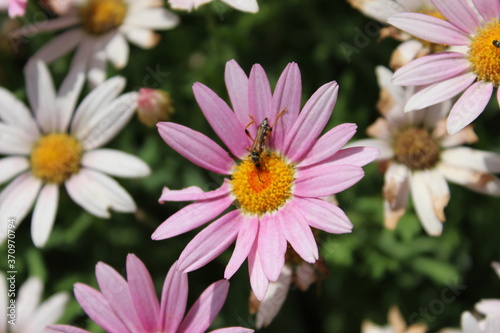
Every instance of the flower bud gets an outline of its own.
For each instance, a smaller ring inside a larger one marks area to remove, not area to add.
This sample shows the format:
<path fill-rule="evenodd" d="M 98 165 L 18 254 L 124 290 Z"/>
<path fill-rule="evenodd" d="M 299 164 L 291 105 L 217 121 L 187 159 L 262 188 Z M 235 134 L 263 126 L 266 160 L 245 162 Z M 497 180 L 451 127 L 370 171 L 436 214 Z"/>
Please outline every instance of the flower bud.
<path fill-rule="evenodd" d="M 140 121 L 147 126 L 153 126 L 160 121 L 167 121 L 173 112 L 172 102 L 169 94 L 165 91 L 146 88 L 141 88 L 139 92 L 137 113 Z"/>

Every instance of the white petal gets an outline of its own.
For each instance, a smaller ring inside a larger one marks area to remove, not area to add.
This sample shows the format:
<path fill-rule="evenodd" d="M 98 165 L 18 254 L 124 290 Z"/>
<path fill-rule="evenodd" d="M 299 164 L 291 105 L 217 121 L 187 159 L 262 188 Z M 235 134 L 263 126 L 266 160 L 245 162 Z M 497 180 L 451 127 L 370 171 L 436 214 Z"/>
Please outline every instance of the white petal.
<path fill-rule="evenodd" d="M 35 23 L 31 25 L 25 25 L 20 29 L 14 32 L 14 34 L 23 35 L 27 36 L 28 35 L 34 35 L 32 34 L 48 31 L 56 31 L 74 25 L 78 24 L 81 20 L 78 15 L 66 15 L 68 16 L 63 16 L 53 19 Z"/>
<path fill-rule="evenodd" d="M 450 197 L 449 188 L 445 178 L 438 169 L 431 169 L 423 171 L 426 177 L 427 185 L 430 191 L 435 214 L 441 221 L 445 221 L 444 209 L 447 205 Z"/>
<path fill-rule="evenodd" d="M 500 155 L 495 153 L 473 149 L 466 147 L 459 147 L 445 150 L 441 153 L 441 160 L 448 165 L 465 168 L 490 173 L 500 173 Z"/>
<path fill-rule="evenodd" d="M 259 9 L 258 4 L 256 0 L 221 0 L 226 3 L 232 7 L 239 10 L 252 13 L 257 13 Z"/>
<path fill-rule="evenodd" d="M 0 272 L 0 295 L 7 295 L 8 293 L 7 282 L 5 274 L 1 271 Z M 7 332 L 7 317 L 7 315 L 0 316 L 0 331 L 3 332 Z M 8 297 L 3 296 L 1 297 L 0 298 L 0 307 L 3 309 L 7 309 L 8 303 Z"/>
<path fill-rule="evenodd" d="M 170 29 L 178 25 L 179 21 L 178 16 L 165 9 L 161 8 L 149 8 L 134 14 L 127 18 L 124 24 L 131 25 L 146 29 L 157 30 L 163 30 Z"/>
<path fill-rule="evenodd" d="M 31 233 L 34 245 L 38 247 L 43 247 L 48 239 L 50 235 L 56 216 L 59 197 L 59 186 L 55 184 L 46 184 L 40 192 L 33 212 L 31 224 Z"/>
<path fill-rule="evenodd" d="M 159 42 L 160 36 L 152 31 L 148 29 L 132 26 L 122 29 L 128 40 L 132 43 L 144 49 L 149 49 L 155 46 Z"/>
<path fill-rule="evenodd" d="M 129 56 L 129 46 L 127 42 L 122 34 L 116 34 L 114 38 L 107 44 L 106 49 L 107 58 L 110 60 L 117 69 L 121 69 L 127 64 Z"/>
<path fill-rule="evenodd" d="M 380 155 L 375 159 L 378 161 L 390 159 L 394 156 L 394 153 L 388 142 L 383 140 L 377 139 L 362 139 L 364 140 L 359 140 L 348 143 L 344 148 L 357 147 L 372 147 L 376 148 L 380 150 Z"/>
<path fill-rule="evenodd" d="M 499 179 L 491 174 L 464 168 L 456 167 L 442 163 L 437 166 L 449 181 L 465 186 L 475 191 L 486 194 L 496 196 L 500 196 L 500 179 Z"/>
<path fill-rule="evenodd" d="M 388 167 L 384 175 L 385 179 L 383 190 L 385 200 L 384 207 L 384 223 L 387 228 L 391 229 L 395 229 L 399 220 L 405 212 L 408 200 L 410 190 L 409 181 L 409 176 L 410 170 L 404 165 L 392 162 Z"/>
<path fill-rule="evenodd" d="M 0 121 L 0 154 L 17 154 L 26 155 L 30 154 L 33 146 L 33 144 L 36 139 L 25 132 L 23 129 L 2 123 Z"/>
<path fill-rule="evenodd" d="M 464 312 L 461 317 L 461 325 L 464 332 L 465 333 L 481 333 L 477 320 L 474 318 L 470 312 Z"/>
<path fill-rule="evenodd" d="M 140 159 L 134 156 L 117 150 L 107 149 L 97 149 L 85 153 L 81 162 L 82 165 L 114 176 L 131 178 L 138 177 L 144 177 L 150 174 L 150 167 Z"/>
<path fill-rule="evenodd" d="M 69 52 L 77 46 L 81 42 L 84 37 L 84 30 L 76 28 L 78 29 L 72 29 L 61 34 L 55 37 L 50 41 L 43 46 L 34 54 L 30 60 L 30 62 L 40 60 L 44 62 L 49 64 L 58 59 Z"/>
<path fill-rule="evenodd" d="M 121 96 L 114 101 L 106 108 L 102 110 L 86 124 L 85 124 L 83 128 L 76 133 L 77 138 L 81 140 L 84 150 L 90 150 L 99 147 L 105 144 L 115 137 L 120 130 L 127 124 L 137 108 L 138 92 L 131 92 Z"/>
<path fill-rule="evenodd" d="M 28 159 L 24 157 L 19 157 L 13 156 L 15 157 L 7 157 L 0 159 L 0 185 L 16 175 L 28 169 L 30 165 Z"/>
<path fill-rule="evenodd" d="M 6 124 L 15 126 L 21 128 L 28 134 L 34 138 L 37 138 L 40 134 L 37 126 L 29 110 L 24 103 L 20 101 L 9 91 L 1 87 L 0 88 L 0 120 Z"/>
<path fill-rule="evenodd" d="M 16 299 L 18 308 L 19 310 L 17 320 L 17 324 L 21 326 L 26 325 L 30 321 L 32 316 L 39 304 L 43 291 L 43 283 L 40 278 L 36 277 L 30 277 L 21 285 L 17 299 Z"/>
<path fill-rule="evenodd" d="M 22 332 L 39 333 L 43 333 L 45 325 L 50 325 L 55 324 L 65 311 L 66 305 L 69 299 L 69 295 L 63 292 L 54 295 L 49 298 L 38 307 L 28 323 L 22 326 Z"/>
<path fill-rule="evenodd" d="M 426 179 L 422 172 L 414 172 L 410 178 L 410 184 L 411 192 L 415 209 L 423 227 L 429 235 L 436 236 L 441 235 L 443 226 L 441 221 L 439 220 L 434 211 L 430 189 L 428 187 Z"/>
<path fill-rule="evenodd" d="M 105 48 L 98 49 L 97 46 L 93 54 L 90 59 L 88 66 L 87 76 L 90 87 L 95 87 L 105 81 L 106 75 L 106 68 L 107 56 Z"/>
<path fill-rule="evenodd" d="M 423 49 L 423 44 L 419 41 L 411 39 L 404 42 L 399 45 L 393 52 L 391 56 L 390 63 L 390 67 L 396 70 L 405 65 L 417 57 L 419 52 Z"/>

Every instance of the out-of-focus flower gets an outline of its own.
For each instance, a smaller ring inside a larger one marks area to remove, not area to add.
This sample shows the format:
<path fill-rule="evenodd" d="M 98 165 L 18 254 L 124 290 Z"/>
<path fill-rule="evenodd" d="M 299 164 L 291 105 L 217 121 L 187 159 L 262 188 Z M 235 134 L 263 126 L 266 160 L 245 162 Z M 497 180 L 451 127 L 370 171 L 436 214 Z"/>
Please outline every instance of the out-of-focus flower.
<path fill-rule="evenodd" d="M 72 0 L 40 0 L 40 3 L 44 6 L 49 8 L 50 10 L 59 15 L 62 15 L 68 12 L 72 5 Z"/>
<path fill-rule="evenodd" d="M 368 320 L 364 321 L 362 325 L 361 333 L 423 333 L 427 332 L 427 327 L 422 324 L 414 324 L 408 327 L 398 307 L 394 306 L 389 310 L 388 316 L 388 320 L 389 324 L 383 327 L 379 326 Z"/>
<path fill-rule="evenodd" d="M 169 94 L 165 91 L 146 88 L 141 88 L 139 92 L 137 114 L 140 121 L 148 126 L 153 126 L 160 121 L 168 121 L 173 112 L 173 108 L 171 99 Z"/>
<path fill-rule="evenodd" d="M 177 16 L 163 8 L 163 1 L 157 0 L 71 0 L 71 7 L 60 17 L 39 24 L 35 24 L 21 28 L 19 34 L 37 32 L 66 30 L 57 36 L 50 42 L 33 55 L 31 62 L 39 60 L 50 63 L 73 49 L 77 49 L 72 62 L 72 67 L 83 65 L 83 70 L 87 72 L 89 83 L 94 86 L 104 81 L 106 74 L 106 65 L 109 60 L 117 69 L 122 68 L 128 63 L 129 53 L 128 41 L 142 48 L 147 49 L 154 47 L 159 41 L 159 35 L 152 30 L 164 30 L 174 28 L 179 21 Z"/>
<path fill-rule="evenodd" d="M 38 62 L 26 72 L 27 95 L 34 114 L 33 117 L 25 105 L 6 89 L 0 87 L 0 126 L 2 138 L 0 142 L 0 154 L 9 155 L 0 160 L 0 183 L 4 183 L 12 178 L 17 177 L 0 192 L 0 230 L 7 230 L 8 219 L 14 219 L 16 227 L 26 216 L 36 200 L 31 223 L 31 233 L 34 244 L 39 247 L 45 244 L 51 232 L 57 211 L 59 192 L 59 185 L 64 184 L 69 195 L 75 202 L 92 214 L 102 218 L 109 218 L 108 208 L 121 212 L 134 212 L 136 208 L 135 202 L 122 186 L 108 175 L 131 178 L 147 176 L 150 172 L 149 167 L 141 160 L 136 157 L 117 150 L 99 148 L 111 140 L 127 123 L 133 115 L 137 105 L 138 92 L 133 92 L 118 96 L 125 86 L 125 80 L 121 77 L 115 77 L 105 82 L 92 91 L 80 104 L 73 115 L 78 97 L 84 82 L 84 76 L 80 73 L 74 72 L 67 76 L 57 94 L 52 79 L 45 64 Z M 0 233 L 1 241 L 6 237 L 6 233 Z"/>
<path fill-rule="evenodd" d="M 289 64 L 281 75 L 273 95 L 264 69 L 259 65 L 254 65 L 249 78 L 234 60 L 226 64 L 226 84 L 234 111 L 210 89 L 201 83 L 195 83 L 193 88 L 196 99 L 210 125 L 228 148 L 229 153 L 203 134 L 174 123 L 158 123 L 159 132 L 167 144 L 195 164 L 213 172 L 231 176 L 217 189 L 206 193 L 196 186 L 180 190 L 164 189 L 159 201 L 195 201 L 167 219 L 151 236 L 156 240 L 166 239 L 186 232 L 205 224 L 220 215 L 233 203 L 237 208 L 217 219 L 201 232 L 186 246 L 179 259 L 179 269 L 186 272 L 200 268 L 215 258 L 236 240 L 236 246 L 225 272 L 225 278 L 231 278 L 248 256 L 250 283 L 259 301 L 263 299 L 270 281 L 276 281 L 283 269 L 288 242 L 304 261 L 314 263 L 319 257 L 318 249 L 311 227 L 331 233 L 347 233 L 352 231 L 352 224 L 340 208 L 319 198 L 343 191 L 359 181 L 364 175 L 362 167 L 378 155 L 378 149 L 361 147 L 341 149 L 356 131 L 356 124 L 341 124 L 319 137 L 332 113 L 337 98 L 338 86 L 336 82 L 327 83 L 317 90 L 300 112 L 301 96 L 301 81 L 298 66 L 294 63 Z"/>
<path fill-rule="evenodd" d="M 242 11 L 254 13 L 258 12 L 259 8 L 258 5 L 257 0 L 222 0 L 222 1 L 235 9 Z M 168 2 L 173 9 L 177 9 L 190 11 L 199 7 L 200 6 L 213 1 L 214 0 L 168 0 Z"/>
<path fill-rule="evenodd" d="M 461 319 L 461 329 L 444 329 L 439 331 L 438 333 L 496 333 L 500 332 L 500 316 L 496 316 L 490 315 L 485 318 L 487 319 L 479 320 L 473 316 L 470 312 L 467 311 L 462 314 Z"/>
<path fill-rule="evenodd" d="M 185 312 L 188 296 L 188 275 L 177 271 L 177 263 L 171 267 L 167 275 L 164 283 L 160 302 L 158 301 L 151 276 L 142 261 L 133 254 L 128 254 L 127 259 L 127 281 L 111 267 L 100 261 L 96 267 L 96 277 L 101 292 L 81 283 L 75 284 L 74 289 L 75 296 L 80 305 L 91 319 L 107 332 L 179 333 L 202 333 L 206 331 L 221 309 L 226 299 L 230 283 L 226 280 L 218 281 L 209 286 L 200 296 L 185 316 Z M 45 333 L 88 333 L 88 331 L 65 325 L 48 326 Z M 248 333 L 254 331 L 240 327 L 232 327 L 213 331 L 213 333 Z"/>
<path fill-rule="evenodd" d="M 477 311 L 486 316 L 495 316 L 500 318 L 500 299 L 484 299 L 475 305 Z M 498 276 L 500 279 L 500 263 L 495 261 L 492 265 Z"/>
<path fill-rule="evenodd" d="M 453 135 L 448 135 L 445 128 L 445 117 L 451 105 L 449 100 L 416 112 L 405 113 L 403 109 L 405 103 L 412 94 L 414 89 L 395 86 L 391 83 L 392 72 L 384 67 L 379 66 L 376 71 L 381 92 L 381 98 L 377 107 L 383 116 L 367 129 L 369 136 L 376 138 L 353 142 L 351 146 L 359 145 L 376 147 L 381 150 L 380 161 L 384 162 L 385 169 L 385 183 L 383 189 L 386 227 L 394 229 L 405 211 L 410 192 L 413 199 L 413 203 L 422 225 L 428 234 L 436 236 L 441 234 L 445 217 L 444 210 L 450 197 L 449 189 L 446 180 L 462 185 L 479 192 L 496 196 L 500 196 L 500 180 L 491 174 L 500 172 L 500 155 L 493 153 L 456 146 L 477 141 L 477 137 L 470 126 L 465 128 Z"/>
<path fill-rule="evenodd" d="M 7 10 L 10 17 L 24 16 L 26 10 L 27 0 L 0 0 L 0 10 Z"/>
<path fill-rule="evenodd" d="M 405 107 L 405 111 L 418 110 L 447 100 L 459 94 L 464 92 L 451 109 L 447 122 L 447 129 L 450 134 L 456 133 L 477 118 L 485 108 L 492 96 L 494 89 L 500 85 L 500 2 L 496 0 L 456 0 L 451 7 L 449 0 L 432 0 L 447 21 L 431 16 L 415 13 L 402 13 L 393 15 L 387 22 L 415 36 L 434 43 L 456 46 L 463 46 L 468 48 L 468 52 L 445 52 L 426 56 L 415 60 L 401 68 L 395 73 L 393 81 L 396 85 L 411 86 L 422 86 L 424 87 L 408 100 Z M 497 88 L 497 99 L 500 104 L 500 90 Z"/>
<path fill-rule="evenodd" d="M 66 304 L 69 298 L 67 293 L 61 292 L 53 295 L 40 304 L 40 302 L 43 292 L 43 282 L 37 277 L 31 277 L 22 284 L 15 299 L 7 297 L 17 288 L 8 285 L 12 281 L 2 272 L 0 272 L 0 305 L 3 309 L 3 313 L 0 317 L 0 332 L 25 333 L 43 333 L 45 325 L 51 325 L 58 321 L 64 312 Z"/>

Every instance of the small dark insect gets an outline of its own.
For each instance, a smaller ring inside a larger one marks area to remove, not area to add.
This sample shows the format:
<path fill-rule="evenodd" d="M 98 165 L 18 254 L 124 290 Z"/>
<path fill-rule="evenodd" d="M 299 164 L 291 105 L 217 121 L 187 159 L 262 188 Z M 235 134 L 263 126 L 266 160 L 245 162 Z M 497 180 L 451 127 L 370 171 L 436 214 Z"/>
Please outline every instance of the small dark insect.
<path fill-rule="evenodd" d="M 496 40 L 493 40 L 492 44 L 497 48 L 499 48 L 500 50 L 500 41 Z"/>

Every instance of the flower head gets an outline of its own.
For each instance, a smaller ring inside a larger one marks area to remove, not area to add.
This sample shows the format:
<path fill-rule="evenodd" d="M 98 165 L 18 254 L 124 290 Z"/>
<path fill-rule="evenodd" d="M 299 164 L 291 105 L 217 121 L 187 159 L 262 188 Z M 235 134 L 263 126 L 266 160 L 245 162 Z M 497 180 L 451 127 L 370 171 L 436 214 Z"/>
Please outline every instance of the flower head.
<path fill-rule="evenodd" d="M 84 81 L 83 75 L 74 72 L 66 78 L 57 95 L 50 75 L 45 64 L 39 62 L 33 67 L 29 67 L 26 76 L 28 98 L 34 113 L 34 119 L 27 107 L 6 89 L 0 88 L 0 128 L 2 132 L 2 139 L 0 143 L 0 154 L 9 155 L 0 160 L 0 184 L 5 182 L 16 176 L 14 180 L 0 192 L 0 230 L 7 230 L 7 221 L 11 218 L 15 220 L 16 226 L 24 219 L 36 200 L 32 218 L 31 232 L 33 241 L 36 246 L 43 246 L 49 237 L 56 216 L 60 185 L 64 184 L 70 197 L 91 214 L 108 219 L 110 208 L 120 212 L 133 212 L 137 209 L 134 201 L 126 191 L 113 179 L 105 174 L 130 178 L 147 176 L 151 170 L 141 159 L 117 150 L 99 148 L 111 140 L 126 124 L 132 116 L 137 106 L 138 93 L 132 92 L 119 96 L 125 85 L 125 80 L 120 77 L 111 78 L 95 89 L 83 100 L 74 113 L 75 105 Z M 2 241 L 7 235 L 1 233 Z"/>
<path fill-rule="evenodd" d="M 351 145 L 375 146 L 382 151 L 378 160 L 382 161 L 386 167 L 384 189 L 385 225 L 393 230 L 406 209 L 408 198 L 411 193 L 416 211 L 425 230 L 431 235 L 440 235 L 442 231 L 442 224 L 445 220 L 444 209 L 449 201 L 450 195 L 446 180 L 463 185 L 476 191 L 496 196 L 500 196 L 500 180 L 491 174 L 500 172 L 500 155 L 458 146 L 478 140 L 470 125 L 453 135 L 447 135 L 445 128 L 445 117 L 452 102 L 446 101 L 416 112 L 405 113 L 403 109 L 405 103 L 412 96 L 414 89 L 395 86 L 391 83 L 392 72 L 385 68 L 378 66 L 377 73 L 379 84 L 382 89 L 378 108 L 383 116 L 367 129 L 367 133 L 376 139 L 361 140 Z"/>
<path fill-rule="evenodd" d="M 164 283 L 160 302 L 158 301 L 151 276 L 142 261 L 133 254 L 129 254 L 126 259 L 127 281 L 111 267 L 100 261 L 96 267 L 96 275 L 100 292 L 86 285 L 79 283 L 75 284 L 74 289 L 75 296 L 80 305 L 91 319 L 107 332 L 181 333 L 202 333 L 206 331 L 221 309 L 226 299 L 229 287 L 229 282 L 225 280 L 218 281 L 209 286 L 200 296 L 185 316 L 188 293 L 188 280 L 187 275 L 178 271 L 176 263 L 171 267 L 167 275 Z M 71 326 L 63 325 L 47 326 L 46 333 L 83 333 L 88 332 Z M 254 331 L 240 327 L 232 327 L 213 331 L 223 333 L 248 333 Z"/>
<path fill-rule="evenodd" d="M 233 8 L 242 11 L 246 12 L 255 13 L 259 11 L 258 5 L 256 0 L 221 0 Z M 168 0 L 169 4 L 173 9 L 177 9 L 190 11 L 197 8 L 202 5 L 210 2 L 213 0 Z"/>
<path fill-rule="evenodd" d="M 169 120 L 174 110 L 173 109 L 172 102 L 169 94 L 165 91 L 146 88 L 140 88 L 139 92 L 137 114 L 140 121 L 147 126 L 154 126 L 157 122 Z"/>
<path fill-rule="evenodd" d="M 379 154 L 376 148 L 358 148 L 340 149 L 355 134 L 356 124 L 341 124 L 319 137 L 329 119 L 337 98 L 338 86 L 336 82 L 327 83 L 317 90 L 300 112 L 301 92 L 300 71 L 295 63 L 289 64 L 282 74 L 273 93 L 263 68 L 255 64 L 248 78 L 234 60 L 226 64 L 226 83 L 233 110 L 209 88 L 200 83 L 195 83 L 193 90 L 198 103 L 211 126 L 229 149 L 229 153 L 203 134 L 174 123 L 158 123 L 159 132 L 166 143 L 192 162 L 210 171 L 229 176 L 218 190 L 204 192 L 196 186 L 180 190 L 164 189 L 160 201 L 196 201 L 169 217 L 155 232 L 151 238 L 158 240 L 172 237 L 196 228 L 220 215 L 232 204 L 236 206 L 235 210 L 223 215 L 198 234 L 186 247 L 179 259 L 179 269 L 188 272 L 201 267 L 215 258 L 236 240 L 235 249 L 225 272 L 225 277 L 230 278 L 248 257 L 251 286 L 259 300 L 264 297 L 269 281 L 276 281 L 282 271 L 288 242 L 306 262 L 313 263 L 319 258 L 318 249 L 311 227 L 333 233 L 346 233 L 351 231 L 352 225 L 342 209 L 319 198 L 343 191 L 359 181 L 364 175 L 362 166 L 372 161 Z"/>
<path fill-rule="evenodd" d="M 395 72 L 393 80 L 396 85 L 424 87 L 409 99 L 405 107 L 405 111 L 418 110 L 447 100 L 463 92 L 461 96 L 451 110 L 447 123 L 447 129 L 450 134 L 455 134 L 476 119 L 485 108 L 489 101 L 493 92 L 500 84 L 500 2 L 496 0 L 457 0 L 451 7 L 448 0 L 432 0 L 437 8 L 447 21 L 428 15 L 413 13 L 401 13 L 393 16 L 387 21 L 397 27 L 425 40 L 440 44 L 467 47 L 467 52 L 444 52 L 423 57 L 413 61 Z M 500 104 L 500 90 L 497 89 L 497 98 Z"/>
<path fill-rule="evenodd" d="M 66 304 L 69 298 L 67 293 L 61 292 L 53 295 L 39 305 L 43 292 L 43 282 L 37 277 L 31 277 L 23 283 L 19 290 L 17 298 L 10 300 L 16 302 L 13 316 L 10 316 L 9 303 L 8 295 L 11 294 L 12 288 L 7 285 L 11 280 L 0 271 L 0 294 L 2 298 L 0 301 L 2 308 L 7 310 L 0 319 L 0 332 L 12 332 L 8 329 L 15 327 L 15 333 L 43 333 L 45 325 L 51 325 L 58 321 L 64 312 Z"/>

